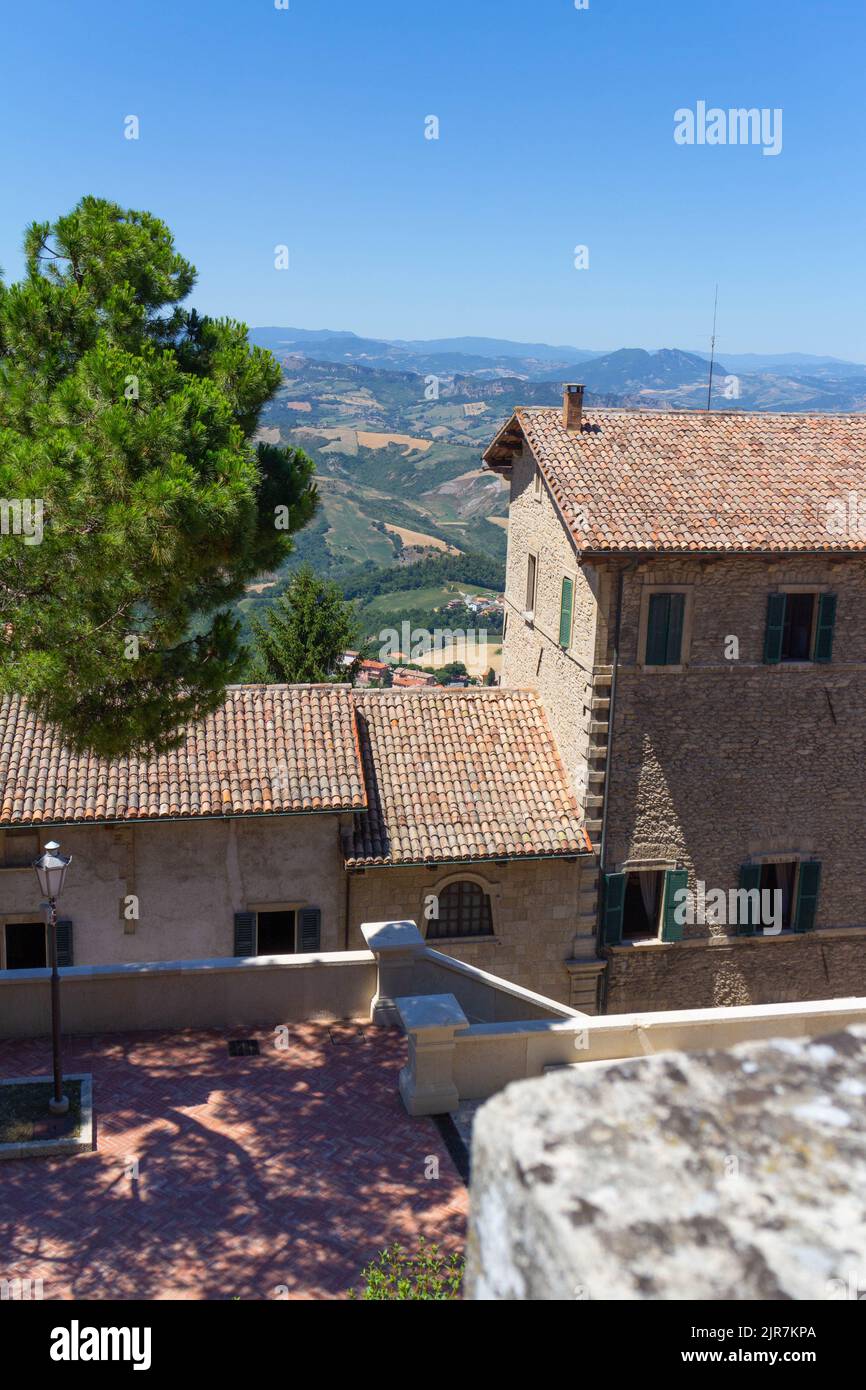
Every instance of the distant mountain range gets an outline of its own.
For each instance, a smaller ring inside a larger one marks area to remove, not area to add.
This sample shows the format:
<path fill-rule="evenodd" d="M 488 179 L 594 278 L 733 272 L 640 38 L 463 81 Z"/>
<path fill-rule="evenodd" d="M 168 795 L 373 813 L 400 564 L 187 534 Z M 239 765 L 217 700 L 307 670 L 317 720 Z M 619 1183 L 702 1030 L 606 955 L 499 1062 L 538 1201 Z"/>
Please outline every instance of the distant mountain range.
<path fill-rule="evenodd" d="M 316 462 L 321 505 L 316 517 L 297 539 L 296 551 L 285 570 L 253 586 L 237 608 L 244 621 L 274 600 L 291 569 L 304 560 L 339 582 L 356 582 L 359 568 L 397 570 L 427 555 L 449 555 L 471 567 L 479 554 L 501 566 L 506 548 L 507 488 L 479 464 L 484 448 L 518 405 L 557 406 L 563 381 L 584 381 L 588 405 L 705 409 L 710 362 L 706 354 L 666 348 L 651 352 L 633 347 L 602 354 L 576 348 L 469 337 L 401 342 L 360 337 L 353 332 L 272 327 L 252 330 L 251 340 L 272 350 L 282 363 L 284 383 L 262 417 L 262 438 L 303 447 Z M 715 364 L 712 408 L 764 410 L 866 410 L 866 366 L 803 354 L 728 356 Z M 391 593 L 389 614 L 417 615 L 420 605 L 431 609 L 455 596 L 453 586 Z M 385 619 L 384 610 L 370 608 L 369 621 Z"/>
<path fill-rule="evenodd" d="M 251 330 L 251 339 L 284 359 L 302 357 L 312 360 L 452 379 L 470 377 L 478 381 L 516 380 L 533 383 L 581 380 L 592 393 L 618 396 L 622 404 L 677 408 L 702 408 L 706 403 L 709 369 L 709 354 L 672 348 L 657 349 L 622 348 L 607 354 L 579 348 L 478 337 L 460 337 L 425 340 L 385 340 L 363 337 L 354 332 L 270 327 Z M 866 366 L 826 356 L 792 353 L 784 354 L 727 354 L 715 364 L 713 408 L 785 411 L 857 411 L 866 409 Z"/>

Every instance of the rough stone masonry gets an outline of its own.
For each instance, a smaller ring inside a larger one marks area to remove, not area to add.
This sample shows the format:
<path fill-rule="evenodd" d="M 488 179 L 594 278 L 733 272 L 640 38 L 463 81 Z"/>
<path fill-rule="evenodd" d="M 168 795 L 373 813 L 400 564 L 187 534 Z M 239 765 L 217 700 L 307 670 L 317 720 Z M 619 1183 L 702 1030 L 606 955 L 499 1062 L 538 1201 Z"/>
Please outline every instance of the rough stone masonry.
<path fill-rule="evenodd" d="M 824 1038 L 745 1043 L 728 1051 L 663 1055 L 620 1062 L 588 1063 L 510 1086 L 480 1109 L 474 1127 L 467 1298 L 491 1300 L 823 1300 L 866 1295 L 866 1080 L 866 1027 L 859 1026 Z"/>

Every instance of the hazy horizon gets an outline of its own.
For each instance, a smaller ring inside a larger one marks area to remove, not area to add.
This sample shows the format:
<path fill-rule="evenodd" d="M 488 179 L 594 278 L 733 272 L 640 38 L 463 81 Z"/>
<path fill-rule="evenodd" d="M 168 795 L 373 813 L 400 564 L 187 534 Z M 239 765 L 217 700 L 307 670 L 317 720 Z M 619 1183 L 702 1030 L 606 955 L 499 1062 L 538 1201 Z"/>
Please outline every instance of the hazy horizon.
<path fill-rule="evenodd" d="M 9 279 L 21 275 L 21 234 L 30 221 L 57 218 L 89 193 L 161 216 L 200 275 L 191 301 L 202 312 L 257 324 L 358 323 L 371 337 L 414 339 L 473 334 L 610 351 L 627 343 L 710 344 L 715 284 L 719 284 L 718 352 L 798 353 L 866 361 L 862 83 L 866 6 L 850 0 L 823 9 L 805 0 L 730 0 L 725 6 L 597 0 L 578 10 L 572 0 L 443 0 L 432 10 L 391 0 L 291 0 L 289 8 L 224 0 L 180 8 L 158 0 L 145 7 L 90 0 L 83 10 L 58 0 L 5 14 L 0 99 L 3 127 L 0 263 Z M 734 128 L 737 112 L 756 116 L 755 128 Z M 31 79 L 34 54 L 39 60 L 38 96 Z"/>

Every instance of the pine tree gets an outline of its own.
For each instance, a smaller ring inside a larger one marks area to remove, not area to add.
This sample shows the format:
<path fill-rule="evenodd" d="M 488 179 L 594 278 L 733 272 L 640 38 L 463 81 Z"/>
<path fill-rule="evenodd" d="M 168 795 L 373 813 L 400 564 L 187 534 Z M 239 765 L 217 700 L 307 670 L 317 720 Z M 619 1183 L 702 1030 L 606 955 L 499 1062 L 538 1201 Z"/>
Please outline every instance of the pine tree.
<path fill-rule="evenodd" d="M 252 619 L 256 653 L 250 675 L 254 680 L 299 683 L 349 679 L 354 672 L 340 663 L 344 652 L 355 648 L 358 640 L 359 627 L 354 605 L 346 601 L 336 583 L 319 579 L 307 564 L 296 571 L 287 587 L 267 612 L 264 623 Z"/>
<path fill-rule="evenodd" d="M 128 211 L 101 199 L 86 196 L 68 216 L 26 230 L 26 274 L 18 284 L 0 284 L 0 563 L 0 691 L 19 693 L 75 747 L 108 755 L 164 749 L 176 743 L 179 726 L 216 708 L 245 661 L 236 623 L 224 611 L 258 574 L 276 569 L 292 549 L 291 535 L 310 520 L 317 506 L 312 463 L 302 452 L 253 442 L 263 408 L 279 387 L 282 372 L 272 354 L 250 346 L 243 323 L 202 317 L 180 306 L 195 282 L 195 269 L 176 250 L 167 225 L 145 212 Z"/>

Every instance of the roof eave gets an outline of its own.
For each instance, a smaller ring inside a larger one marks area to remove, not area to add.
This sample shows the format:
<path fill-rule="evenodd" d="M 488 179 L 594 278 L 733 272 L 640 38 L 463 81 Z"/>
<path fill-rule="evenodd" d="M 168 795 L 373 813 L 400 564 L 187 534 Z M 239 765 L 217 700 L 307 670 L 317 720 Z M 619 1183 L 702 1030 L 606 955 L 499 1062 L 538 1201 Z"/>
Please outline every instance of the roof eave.
<path fill-rule="evenodd" d="M 514 457 L 522 448 L 527 439 L 518 415 L 514 413 L 502 427 L 482 455 L 482 463 L 491 471 L 504 475 L 511 469 Z"/>
<path fill-rule="evenodd" d="M 815 557 L 842 559 L 866 558 L 866 549 L 834 549 L 814 547 L 733 548 L 704 549 L 685 547 L 606 547 L 600 548 L 588 546 L 571 533 L 582 561 L 616 560 L 645 561 L 657 558 L 676 558 L 714 559 L 747 558 L 786 560 L 790 558 Z"/>
<path fill-rule="evenodd" d="M 504 863 L 533 861 L 570 860 L 589 857 L 595 855 L 595 848 L 571 848 L 557 852 L 517 854 L 501 853 L 495 855 L 447 858 L 404 860 L 395 861 L 389 857 L 371 857 L 346 859 L 343 866 L 348 870 L 375 868 L 426 868 L 433 869 L 455 865 L 471 866 L 478 864 Z"/>

